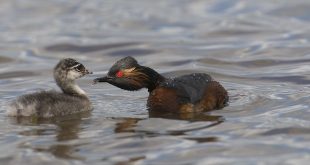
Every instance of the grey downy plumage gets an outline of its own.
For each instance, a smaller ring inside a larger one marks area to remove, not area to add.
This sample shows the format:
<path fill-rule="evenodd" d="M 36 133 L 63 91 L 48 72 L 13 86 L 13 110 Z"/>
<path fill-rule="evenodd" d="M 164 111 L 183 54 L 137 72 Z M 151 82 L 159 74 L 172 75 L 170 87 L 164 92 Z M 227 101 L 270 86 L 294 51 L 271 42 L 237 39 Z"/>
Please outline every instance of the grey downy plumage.
<path fill-rule="evenodd" d="M 75 80 L 87 74 L 92 74 L 84 66 L 84 65 L 71 58 L 61 59 L 54 69 L 54 78 L 57 84 L 63 92 L 51 91 L 42 91 L 34 93 L 23 95 L 19 97 L 10 104 L 7 111 L 7 116 L 29 116 L 42 117 L 46 118 L 49 117 L 62 116 L 82 112 L 88 111 L 92 110 L 92 106 L 85 92 L 76 84 Z"/>

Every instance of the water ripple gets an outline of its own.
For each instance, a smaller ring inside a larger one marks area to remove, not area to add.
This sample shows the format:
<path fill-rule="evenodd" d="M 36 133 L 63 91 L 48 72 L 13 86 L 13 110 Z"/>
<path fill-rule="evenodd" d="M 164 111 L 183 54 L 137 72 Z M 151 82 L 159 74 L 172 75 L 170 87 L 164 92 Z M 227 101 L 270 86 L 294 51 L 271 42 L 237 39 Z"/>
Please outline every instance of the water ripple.
<path fill-rule="evenodd" d="M 39 1 L 0 0 L 2 18 L 0 28 L 0 83 L 1 87 L 0 118 L 0 164 L 155 164 L 241 164 L 307 164 L 309 160 L 309 127 L 310 55 L 309 4 L 308 0 L 288 1 L 232 1 L 228 0 L 210 1 L 193 0 L 171 1 L 161 0 L 151 3 L 142 0 L 130 1 L 117 0 L 109 2 L 96 0 L 92 1 L 65 1 L 61 0 Z M 176 114 L 149 112 L 146 106 L 148 94 L 147 90 L 132 92 L 124 91 L 108 84 L 90 85 L 93 78 L 106 74 L 110 66 L 118 59 L 128 55 L 136 57 L 142 65 L 148 65 L 169 78 L 189 73 L 200 72 L 209 74 L 227 89 L 230 97 L 229 106 L 219 110 L 196 114 Z M 59 59 L 67 57 L 76 58 L 96 73 L 77 82 L 88 93 L 95 108 L 92 113 L 52 119 L 10 118 L 5 116 L 6 104 L 19 95 L 45 89 L 57 89 L 52 76 L 52 69 Z"/>

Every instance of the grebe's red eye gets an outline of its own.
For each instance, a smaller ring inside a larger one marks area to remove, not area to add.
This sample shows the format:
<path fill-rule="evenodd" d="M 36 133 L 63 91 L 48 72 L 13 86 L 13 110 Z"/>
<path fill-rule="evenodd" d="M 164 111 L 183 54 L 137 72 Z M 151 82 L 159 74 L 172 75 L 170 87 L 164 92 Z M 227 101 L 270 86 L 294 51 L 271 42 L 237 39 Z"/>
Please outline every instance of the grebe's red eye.
<path fill-rule="evenodd" d="M 119 77 L 123 77 L 123 72 L 122 71 L 118 71 L 116 74 L 116 77 L 121 78 Z"/>

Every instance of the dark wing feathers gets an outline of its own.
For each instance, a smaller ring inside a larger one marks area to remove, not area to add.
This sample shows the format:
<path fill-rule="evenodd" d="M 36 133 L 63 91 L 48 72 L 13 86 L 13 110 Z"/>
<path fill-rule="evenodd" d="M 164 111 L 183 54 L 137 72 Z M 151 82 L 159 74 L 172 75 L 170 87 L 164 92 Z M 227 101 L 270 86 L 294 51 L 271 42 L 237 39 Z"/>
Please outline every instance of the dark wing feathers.
<path fill-rule="evenodd" d="M 162 87 L 173 88 L 177 90 L 178 97 L 180 102 L 185 103 L 189 103 L 187 102 L 194 103 L 192 104 L 199 102 L 202 97 L 203 96 L 209 82 L 212 81 L 212 77 L 210 75 L 203 73 L 196 73 L 192 74 L 186 75 L 172 79 L 170 79 L 161 84 Z"/>

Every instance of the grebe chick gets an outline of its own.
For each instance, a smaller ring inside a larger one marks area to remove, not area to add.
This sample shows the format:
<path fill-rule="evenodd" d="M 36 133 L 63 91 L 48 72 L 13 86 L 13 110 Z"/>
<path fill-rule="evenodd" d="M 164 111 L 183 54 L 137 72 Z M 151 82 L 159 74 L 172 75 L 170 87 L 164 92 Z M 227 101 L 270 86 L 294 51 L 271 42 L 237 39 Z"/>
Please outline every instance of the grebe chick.
<path fill-rule="evenodd" d="M 107 82 L 115 86 L 125 90 L 134 91 L 143 88 L 148 88 L 149 94 L 147 105 L 150 111 L 165 111 L 178 113 L 197 112 L 223 108 L 227 103 L 229 98 L 227 92 L 219 82 L 215 81 L 208 75 L 204 73 L 195 73 L 174 78 L 166 78 L 158 73 L 154 70 L 148 67 L 139 65 L 137 61 L 132 57 L 129 56 L 119 60 L 111 67 L 106 77 L 96 78 L 93 83 L 102 82 Z"/>
<path fill-rule="evenodd" d="M 75 80 L 87 74 L 92 74 L 84 66 L 84 65 L 71 58 L 61 59 L 54 69 L 54 78 L 58 86 L 61 88 L 62 92 L 52 91 L 42 91 L 30 94 L 23 95 L 19 97 L 11 103 L 7 111 L 7 116 L 22 116 L 41 117 L 46 118 L 51 117 L 62 116 L 92 110 L 92 106 L 85 92 L 76 84 Z"/>

